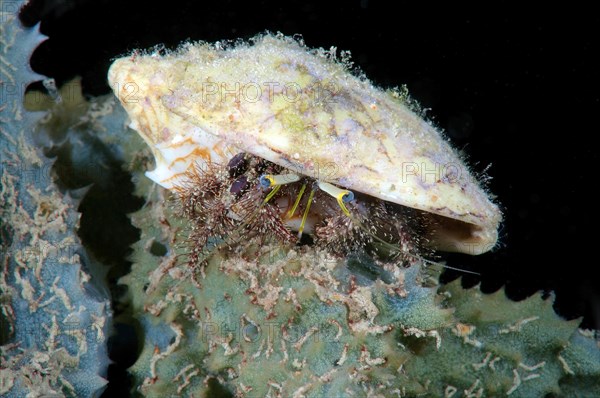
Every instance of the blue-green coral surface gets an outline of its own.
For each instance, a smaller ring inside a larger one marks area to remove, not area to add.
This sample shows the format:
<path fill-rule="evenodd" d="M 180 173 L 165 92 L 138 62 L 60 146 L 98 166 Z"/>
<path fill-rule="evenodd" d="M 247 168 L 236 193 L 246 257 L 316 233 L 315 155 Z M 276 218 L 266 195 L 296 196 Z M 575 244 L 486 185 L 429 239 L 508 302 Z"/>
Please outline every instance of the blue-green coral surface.
<path fill-rule="evenodd" d="M 552 310 L 552 299 L 536 295 L 519 303 L 508 300 L 502 291 L 486 296 L 477 288 L 463 289 L 458 281 L 439 288 L 418 264 L 406 269 L 355 252 L 341 259 L 307 246 L 290 248 L 272 244 L 259 247 L 214 249 L 202 268 L 190 268 L 176 256 L 186 252 L 185 237 L 189 227 L 172 209 L 171 194 L 153 185 L 142 173 L 153 166 L 149 151 L 135 133 L 126 129 L 126 116 L 113 97 L 85 104 L 81 96 L 50 102 L 47 114 L 27 112 L 23 107 L 23 93 L 26 83 L 43 78 L 26 69 L 31 52 L 43 38 L 35 29 L 23 29 L 14 16 L 2 19 L 2 104 L 0 108 L 1 192 L 1 335 L 0 393 L 3 397 L 92 396 L 100 394 L 107 362 L 106 347 L 110 309 L 103 289 L 91 288 L 90 278 L 101 278 L 85 271 L 90 261 L 76 234 L 79 217 L 76 200 L 58 187 L 52 177 L 53 161 L 46 158 L 39 147 L 39 135 L 53 123 L 72 136 L 83 130 L 95 136 L 122 159 L 136 182 L 137 194 L 146 200 L 142 209 L 131 215 L 131 222 L 140 229 L 141 238 L 134 246 L 132 271 L 120 281 L 129 289 L 125 300 L 140 325 L 141 354 L 131 369 L 135 393 L 146 396 L 328 397 L 487 397 L 600 396 L 600 351 L 593 332 L 578 330 L 576 321 L 565 322 Z M 78 151 L 81 157 L 92 155 L 92 147 Z"/>
<path fill-rule="evenodd" d="M 106 344 L 110 312 L 109 301 L 100 285 L 90 284 L 90 275 L 86 269 L 90 262 L 76 232 L 80 215 L 76 212 L 77 202 L 68 192 L 61 192 L 54 183 L 52 172 L 53 161 L 45 157 L 41 149 L 35 143 L 35 132 L 44 114 L 27 112 L 23 107 L 25 88 L 30 82 L 43 79 L 29 69 L 29 57 L 38 44 L 45 39 L 36 28 L 24 29 L 17 19 L 17 4 L 13 3 L 15 13 L 4 7 L 0 27 L 2 42 L 0 77 L 2 101 L 0 108 L 0 156 L 2 160 L 0 170 L 1 185 L 0 196 L 0 311 L 0 395 L 7 398 L 38 397 L 83 397 L 99 395 L 106 383 L 104 377 L 108 363 Z"/>
<path fill-rule="evenodd" d="M 133 215 L 134 223 L 144 231 L 141 241 L 135 245 L 133 273 L 122 279 L 128 286 L 134 310 L 138 315 L 146 332 L 144 350 L 131 370 L 144 396 L 213 396 L 216 382 L 235 396 L 246 397 L 454 396 L 481 397 L 488 396 L 541 397 L 551 394 L 564 397 L 577 390 L 577 396 L 598 396 L 598 345 L 591 334 L 577 329 L 577 321 L 563 321 L 552 309 L 552 298 L 543 299 L 539 294 L 521 302 L 511 302 L 502 291 L 486 296 L 476 288 L 464 290 L 457 281 L 441 288 L 426 287 L 419 265 L 407 269 L 353 255 L 341 260 L 307 247 L 290 250 L 273 246 L 251 248 L 249 252 L 215 251 L 204 269 L 192 271 L 176 261 L 177 249 L 172 244 L 186 227 L 171 215 L 162 192 L 154 190 L 145 208 Z M 148 250 L 156 242 L 173 247 L 166 256 L 156 256 Z M 575 353 L 587 353 L 578 358 Z"/>

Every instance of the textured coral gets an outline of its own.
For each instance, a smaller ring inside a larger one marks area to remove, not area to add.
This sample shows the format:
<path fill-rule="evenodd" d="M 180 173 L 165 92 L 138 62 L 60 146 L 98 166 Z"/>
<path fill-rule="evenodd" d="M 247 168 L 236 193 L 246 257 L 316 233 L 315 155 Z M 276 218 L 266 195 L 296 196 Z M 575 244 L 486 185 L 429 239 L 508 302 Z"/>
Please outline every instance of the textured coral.
<path fill-rule="evenodd" d="M 27 112 L 23 107 L 24 91 L 28 83 L 44 78 L 29 70 L 29 57 L 34 48 L 44 39 L 37 28 L 25 29 L 20 26 L 16 13 L 18 4 L 13 3 L 14 10 L 2 9 L 1 27 L 2 47 L 0 75 L 2 102 L 0 109 L 0 155 L 2 159 L 0 202 L 0 226 L 2 249 L 0 256 L 0 323 L 0 393 L 3 397 L 76 396 L 94 396 L 99 394 L 106 382 L 102 377 L 108 364 L 105 345 L 108 322 L 109 303 L 105 296 L 90 283 L 90 274 L 84 269 L 91 264 L 75 232 L 79 222 L 76 200 L 58 190 L 51 176 L 53 162 L 46 158 L 34 143 L 34 129 L 43 114 Z"/>
<path fill-rule="evenodd" d="M 402 358 L 391 358 L 398 334 L 409 333 L 436 341 L 436 334 L 429 331 L 450 322 L 450 312 L 436 307 L 434 289 L 421 287 L 415 282 L 418 266 L 405 271 L 390 264 L 380 267 L 365 258 L 352 257 L 346 261 L 334 258 L 311 248 L 257 247 L 250 253 L 215 253 L 204 270 L 189 270 L 185 264 L 177 264 L 174 254 L 160 257 L 154 256 L 148 250 L 155 242 L 168 243 L 176 239 L 177 222 L 162 205 L 164 199 L 156 196 L 144 210 L 134 216 L 135 224 L 148 232 L 136 246 L 137 263 L 124 281 L 129 285 L 136 313 L 147 313 L 142 322 L 149 331 L 141 357 L 132 370 L 139 379 L 142 391 L 154 396 L 205 391 L 207 377 L 215 377 L 241 396 L 291 395 L 305 392 L 311 396 L 337 396 L 347 391 L 379 391 L 389 393 L 400 387 L 400 378 L 394 383 Z M 168 221 L 148 231 L 147 225 L 158 225 L 151 219 L 155 216 Z M 163 325 L 155 329 L 155 316 Z"/>
<path fill-rule="evenodd" d="M 587 370 L 581 373 L 575 370 L 579 362 L 572 354 L 573 350 L 583 350 L 586 345 L 589 349 L 598 342 L 584 338 L 582 332 L 577 329 L 578 321 L 563 321 L 552 309 L 553 297 L 543 299 L 541 293 L 519 302 L 514 302 L 506 298 L 503 289 L 488 295 L 482 294 L 478 288 L 464 289 L 456 281 L 440 289 L 441 294 L 447 297 L 445 305 L 455 308 L 453 324 L 441 330 L 442 346 L 437 350 L 432 347 L 422 348 L 414 359 L 406 364 L 405 371 L 419 380 L 428 380 L 428 389 L 451 396 L 451 391 L 463 392 L 465 396 L 495 396 L 508 395 L 518 397 L 540 397 L 549 394 L 572 396 L 561 389 L 561 385 L 572 385 L 572 377 L 578 373 L 578 396 L 583 396 L 581 388 L 599 388 L 598 367 L 591 361 L 584 365 Z M 589 351 L 589 356 L 598 355 L 598 347 Z"/>
<path fill-rule="evenodd" d="M 144 208 L 132 216 L 134 222 L 142 231 L 142 239 L 135 245 L 133 272 L 121 280 L 128 285 L 134 311 L 140 318 L 144 333 L 144 347 L 136 364 L 131 368 L 140 392 L 147 396 L 215 396 L 219 391 L 241 397 L 406 396 L 493 396 L 534 397 L 552 394 L 559 396 L 594 396 L 599 389 L 598 343 L 577 328 L 577 321 L 564 321 L 553 312 L 551 298 L 543 299 L 537 295 L 521 302 L 509 301 L 501 291 L 486 296 L 476 288 L 464 290 L 457 281 L 442 288 L 423 287 L 420 267 L 401 269 L 392 264 L 376 263 L 367 256 L 357 255 L 341 260 L 310 248 L 257 247 L 243 253 L 233 250 L 215 249 L 204 269 L 191 269 L 176 256 L 185 252 L 184 236 L 190 231 L 184 220 L 173 215 L 167 191 L 154 188 L 141 178 L 140 194 L 144 189 L 149 200 Z"/>

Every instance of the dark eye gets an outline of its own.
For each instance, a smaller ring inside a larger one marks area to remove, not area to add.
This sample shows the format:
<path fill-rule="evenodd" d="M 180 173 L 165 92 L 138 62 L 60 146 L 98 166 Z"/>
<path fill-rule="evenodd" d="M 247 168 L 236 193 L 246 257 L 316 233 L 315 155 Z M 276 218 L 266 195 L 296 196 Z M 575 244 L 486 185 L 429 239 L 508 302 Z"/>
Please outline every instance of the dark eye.
<path fill-rule="evenodd" d="M 247 188 L 248 184 L 247 176 L 243 175 L 239 177 L 238 177 L 232 184 L 230 188 L 230 193 L 236 195 L 243 193 Z"/>
<path fill-rule="evenodd" d="M 247 154 L 242 152 L 235 155 L 228 163 L 228 168 L 230 177 L 234 178 L 242 174 L 247 171 L 248 165 L 248 159 Z"/>

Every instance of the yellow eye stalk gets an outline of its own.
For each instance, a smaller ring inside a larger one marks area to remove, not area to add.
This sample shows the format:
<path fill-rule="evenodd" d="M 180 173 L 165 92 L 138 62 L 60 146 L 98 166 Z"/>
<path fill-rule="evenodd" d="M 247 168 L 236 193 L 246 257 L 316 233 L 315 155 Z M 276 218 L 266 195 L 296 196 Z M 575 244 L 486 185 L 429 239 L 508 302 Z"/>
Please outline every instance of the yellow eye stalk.
<path fill-rule="evenodd" d="M 347 190 L 339 188 L 329 183 L 318 181 L 318 187 L 322 190 L 336 199 L 340 207 L 346 216 L 350 217 L 350 213 L 344 204 L 354 200 L 354 195 L 352 191 Z"/>
<path fill-rule="evenodd" d="M 262 175 L 259 180 L 260 184 L 263 188 L 273 188 L 271 192 L 268 194 L 263 203 L 267 203 L 277 192 L 281 186 L 287 184 L 299 181 L 300 177 L 295 174 L 284 174 L 280 175 Z"/>
<path fill-rule="evenodd" d="M 283 185 L 296 182 L 300 180 L 300 176 L 293 174 L 269 175 L 264 174 L 260 178 L 260 183 L 262 187 L 266 188 L 273 187 L 277 185 Z"/>
<path fill-rule="evenodd" d="M 268 194 L 263 203 L 267 203 L 277 192 L 282 185 L 297 182 L 302 178 L 295 174 L 269 175 L 264 174 L 259 179 L 260 185 L 264 188 L 272 188 L 271 192 Z M 317 187 L 336 199 L 341 209 L 346 216 L 351 217 L 350 213 L 345 204 L 355 199 L 353 192 L 348 190 L 337 187 L 327 182 L 317 181 Z M 302 220 L 298 232 L 299 239 L 304 229 L 315 192 L 313 188 L 310 193 L 306 207 L 303 213 Z M 290 219 L 295 213 L 303 195 L 306 189 L 307 184 L 304 182 L 298 194 L 292 209 L 287 213 L 286 218 Z"/>

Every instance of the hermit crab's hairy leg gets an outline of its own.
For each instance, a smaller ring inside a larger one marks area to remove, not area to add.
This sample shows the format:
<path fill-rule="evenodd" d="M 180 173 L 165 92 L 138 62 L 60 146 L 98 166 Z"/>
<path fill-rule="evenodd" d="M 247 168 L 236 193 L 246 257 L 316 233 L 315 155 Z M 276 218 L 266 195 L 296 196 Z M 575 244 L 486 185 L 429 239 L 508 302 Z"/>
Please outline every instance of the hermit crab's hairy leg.
<path fill-rule="evenodd" d="M 370 241 L 378 247 L 377 251 L 387 251 L 387 255 L 394 259 L 404 262 L 410 259 L 415 260 L 423 260 L 420 250 L 421 250 L 419 239 L 415 239 L 416 234 L 412 231 L 407 233 L 402 229 L 410 229 L 411 219 L 403 215 L 388 208 L 382 200 L 370 205 L 368 216 L 359 220 L 353 215 L 350 216 L 361 231 L 368 236 Z"/>
<path fill-rule="evenodd" d="M 336 214 L 324 220 L 323 225 L 315 228 L 316 244 L 322 246 L 328 251 L 334 254 L 343 256 L 346 253 L 362 249 L 369 243 L 370 237 L 359 229 L 354 221 L 349 217 L 344 214 Z"/>
<path fill-rule="evenodd" d="M 209 237 L 223 238 L 230 230 L 236 226 L 236 220 L 230 216 L 231 204 L 236 202 L 235 196 L 243 190 L 239 178 L 243 173 L 248 161 L 243 153 L 233 157 L 227 165 L 207 161 L 201 164 L 196 163 L 186 172 L 186 178 L 173 188 L 178 201 L 179 213 L 190 220 L 191 230 L 185 242 L 191 246 L 193 253 L 197 253 L 196 258 L 206 252 L 206 245 Z M 235 190 L 231 187 L 237 184 Z"/>
<path fill-rule="evenodd" d="M 397 258 L 407 257 L 421 262 L 425 265 L 434 265 L 440 267 L 464 272 L 472 274 L 479 275 L 479 273 L 450 266 L 425 258 L 420 252 L 422 245 L 419 241 L 410 241 L 413 237 L 423 235 L 412 231 L 407 232 L 400 229 L 407 228 L 409 223 L 402 222 L 402 219 L 411 217 L 396 211 L 389 209 L 390 205 L 382 201 L 378 201 L 370 211 L 368 216 L 364 215 L 358 217 L 356 212 L 351 213 L 348 217 L 360 230 L 368 236 L 371 241 L 376 242 L 391 253 L 393 258 Z M 394 243 L 379 236 L 376 231 L 384 231 L 383 235 L 388 237 L 394 239 L 394 234 L 389 231 L 396 230 L 396 237 L 399 238 L 400 243 Z M 370 229 L 368 224 L 372 224 Z"/>
<path fill-rule="evenodd" d="M 190 248 L 177 257 L 186 257 L 188 265 L 197 264 L 205 254 L 209 237 L 221 237 L 234 223 L 227 215 L 227 205 L 224 196 L 227 186 L 226 170 L 222 165 L 210 162 L 196 164 L 187 171 L 185 179 L 174 187 L 175 198 L 173 206 L 177 212 L 189 220 L 190 230 L 179 232 L 185 238 L 180 242 Z"/>
<path fill-rule="evenodd" d="M 364 233 L 370 214 L 367 210 L 366 204 L 354 199 L 354 195 L 351 191 L 345 190 L 324 182 L 320 181 L 315 185 L 328 196 L 336 200 L 336 204 L 330 204 L 329 211 L 330 216 L 325 218 L 321 226 L 315 228 L 316 242 L 327 250 L 335 254 L 343 255 L 345 252 L 359 250 L 367 246 L 372 240 L 368 234 Z M 335 210 L 339 207 L 341 212 Z M 363 226 L 362 230 L 359 226 Z"/>
<path fill-rule="evenodd" d="M 290 242 L 294 240 L 294 236 L 285 225 L 281 218 L 280 213 L 270 201 L 279 191 L 282 186 L 297 181 L 301 178 L 294 174 L 278 175 L 266 174 L 258 178 L 247 175 L 246 181 L 250 186 L 243 195 L 235 201 L 229 209 L 235 216 L 237 223 L 225 233 L 225 240 L 224 245 L 231 247 L 243 241 L 250 242 L 256 237 L 260 238 L 260 245 L 263 245 L 269 235 L 274 236 L 281 242 Z M 230 165 L 234 163 L 236 170 L 232 176 L 240 176 L 240 158 L 239 154 L 230 160 Z M 257 167 L 271 169 L 273 165 L 266 164 L 259 160 Z M 263 199 L 264 188 L 272 188 L 270 193 Z"/>
<path fill-rule="evenodd" d="M 269 236 L 274 236 L 279 242 L 288 242 L 295 241 L 295 236 L 286 227 L 276 206 L 264 200 L 264 193 L 255 169 L 262 170 L 279 171 L 276 167 L 256 158 L 241 153 L 231 158 L 227 165 L 210 164 L 191 168 L 186 180 L 176 187 L 175 191 L 179 213 L 189 220 L 190 229 L 181 233 L 185 237 L 181 242 L 187 249 L 177 257 L 184 258 L 190 270 L 199 269 L 201 275 L 209 259 L 216 253 L 238 247 L 238 243 L 256 242 L 262 247 Z M 210 244 L 210 238 L 216 238 L 214 244 Z"/>
<path fill-rule="evenodd" d="M 182 182 L 174 186 L 174 190 L 181 206 L 180 211 L 187 216 L 192 216 L 196 214 L 196 205 L 204 198 L 209 196 L 218 194 L 222 188 L 222 182 L 220 176 L 220 169 L 218 165 L 209 161 L 203 164 L 196 163 L 186 172 L 185 177 Z"/>
<path fill-rule="evenodd" d="M 424 266 L 431 265 L 443 268 L 451 269 L 472 274 L 479 275 L 479 273 L 450 266 L 426 257 L 433 256 L 434 252 L 430 249 L 426 249 L 428 223 L 418 211 L 408 208 L 382 201 L 379 201 L 379 206 L 382 210 L 378 214 L 381 223 L 388 224 L 394 228 L 400 238 L 399 244 L 395 244 L 383 239 L 388 246 L 388 250 L 395 250 L 405 256 L 421 262 Z M 393 220 L 392 224 L 388 220 Z M 407 219 L 407 222 L 402 221 Z M 375 239 L 380 238 L 376 236 Z"/>
<path fill-rule="evenodd" d="M 260 236 L 263 243 L 266 235 L 273 235 L 283 242 L 289 242 L 293 239 L 293 235 L 285 225 L 281 219 L 280 213 L 275 206 L 262 198 L 262 188 L 255 188 L 252 192 L 237 204 L 240 210 L 242 220 L 238 228 L 229 235 L 236 236 L 241 240 L 248 240 L 248 236 L 243 236 L 242 232 Z"/>
<path fill-rule="evenodd" d="M 353 207 L 354 213 L 350 212 L 345 204 L 356 203 L 355 197 L 352 191 L 343 189 L 326 182 L 318 181 L 317 184 L 320 189 L 336 199 L 341 210 L 350 222 L 345 222 L 337 216 L 330 218 L 327 223 L 327 227 L 321 227 L 321 237 L 323 232 L 328 233 L 335 237 L 341 237 L 345 245 L 356 246 L 361 243 L 376 242 L 391 254 L 392 258 L 410 258 L 421 261 L 425 264 L 436 265 L 451 269 L 458 269 L 424 258 L 420 253 L 421 242 L 413 238 L 421 235 L 405 229 L 409 229 L 408 222 L 400 223 L 407 215 L 388 209 L 384 201 L 379 201 L 373 206 L 367 211 L 360 212 L 358 205 Z M 350 238 L 353 227 L 359 230 L 358 237 Z M 464 272 L 478 274 L 471 271 L 464 270 Z M 392 243 L 395 239 L 399 243 Z M 361 234 L 366 238 L 360 238 Z"/>
<path fill-rule="evenodd" d="M 206 200 L 210 196 L 216 195 L 220 189 L 219 174 L 217 170 L 217 166 L 210 163 L 200 165 L 196 163 L 187 170 L 185 178 L 180 180 L 179 184 L 174 186 L 173 193 L 168 199 L 171 208 L 179 215 L 189 220 L 190 229 L 176 230 L 176 246 L 186 250 L 180 251 L 175 248 L 176 256 L 176 263 L 184 263 L 188 265 L 190 270 L 195 269 L 200 264 L 209 235 L 205 228 L 201 228 L 203 216 L 199 212 L 198 205 Z M 198 283 L 194 276 L 194 281 Z"/>

